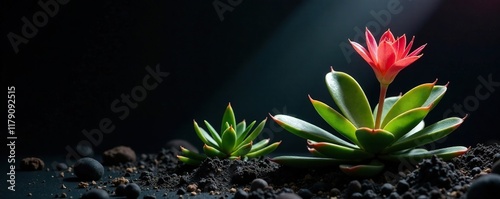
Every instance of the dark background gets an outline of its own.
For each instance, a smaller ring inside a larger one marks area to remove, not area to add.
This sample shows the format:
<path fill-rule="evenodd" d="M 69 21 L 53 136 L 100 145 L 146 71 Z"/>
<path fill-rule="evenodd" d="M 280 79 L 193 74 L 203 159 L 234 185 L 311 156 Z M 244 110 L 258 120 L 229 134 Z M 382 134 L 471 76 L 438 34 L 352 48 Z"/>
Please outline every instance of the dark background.
<path fill-rule="evenodd" d="M 329 130 L 333 131 L 315 112 L 306 95 L 334 106 L 324 83 L 324 77 L 332 65 L 336 70 L 348 72 L 361 83 L 373 107 L 378 94 L 378 84 L 370 67 L 356 54 L 344 57 L 341 46 L 349 38 L 365 45 L 356 32 L 367 26 L 378 36 L 389 27 L 395 35 L 416 36 L 414 48 L 426 43 L 422 58 L 400 73 L 389 89 L 389 95 L 396 95 L 422 83 L 432 82 L 438 77 L 438 84 L 450 83 L 448 92 L 440 103 L 425 120 L 430 124 L 442 119 L 445 112 L 456 104 L 469 103 L 469 117 L 460 128 L 444 140 L 437 142 L 438 146 L 464 145 L 473 146 L 477 144 L 498 142 L 499 87 L 494 87 L 488 98 L 476 101 L 476 88 L 481 85 L 478 77 L 500 82 L 499 62 L 500 4 L 495 1 L 405 1 L 355 1 L 351 2 L 315 1 L 240 1 L 223 14 L 224 20 L 219 19 L 212 1 L 73 1 L 60 5 L 58 10 L 27 44 L 19 44 L 19 52 L 15 53 L 7 37 L 9 31 L 22 36 L 23 16 L 31 22 L 34 14 L 42 10 L 36 1 L 1 1 L 1 47 L 2 79 L 4 87 L 11 85 L 16 87 L 17 156 L 65 155 L 67 146 L 73 147 L 82 140 L 88 140 L 81 131 L 97 129 L 102 118 L 110 118 L 117 129 L 105 135 L 95 149 L 97 153 L 118 145 L 127 145 L 140 152 L 156 152 L 169 140 L 177 138 L 189 140 L 201 149 L 201 145 L 192 128 L 192 119 L 200 122 L 207 120 L 218 127 L 225 107 L 231 102 L 238 120 L 259 121 L 271 114 L 284 113 L 296 116 Z M 155 89 L 148 91 L 145 99 L 122 120 L 110 107 L 113 101 L 141 85 L 148 65 L 154 69 L 158 63 L 162 71 L 170 73 Z M 263 137 L 284 141 L 276 152 L 281 153 L 306 152 L 305 141 L 277 127 L 273 121 L 269 119 Z M 372 13 L 388 13 L 388 6 L 398 4 L 399 12 L 379 23 Z M 464 116 L 456 111 L 448 116 Z M 490 92 L 483 88 L 481 94 Z M 2 152 L 8 151 L 4 144 Z"/>

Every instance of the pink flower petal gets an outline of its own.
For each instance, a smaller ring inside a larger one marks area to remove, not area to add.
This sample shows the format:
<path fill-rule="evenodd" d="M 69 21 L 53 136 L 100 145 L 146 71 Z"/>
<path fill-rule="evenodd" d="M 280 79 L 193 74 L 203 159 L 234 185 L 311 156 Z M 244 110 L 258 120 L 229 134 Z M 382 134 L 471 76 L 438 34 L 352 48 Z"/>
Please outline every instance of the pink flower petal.
<path fill-rule="evenodd" d="M 361 55 L 362 58 L 371 65 L 373 64 L 373 60 L 368 53 L 368 52 L 363 46 L 356 42 L 352 42 L 350 39 L 349 41 L 358 54 Z"/>
<path fill-rule="evenodd" d="M 402 36 L 397 39 L 394 46 L 396 51 L 396 60 L 398 60 L 406 56 L 404 53 L 406 45 L 406 37 L 404 33 Z"/>
<path fill-rule="evenodd" d="M 378 58 L 379 62 L 378 63 L 379 69 L 384 75 L 386 71 L 386 70 L 395 63 L 396 59 L 395 51 L 391 44 L 387 41 L 382 41 L 379 45 L 377 55 L 378 53 Z"/>
<path fill-rule="evenodd" d="M 395 62 L 393 66 L 390 70 L 393 68 L 404 68 L 411 64 L 417 60 L 421 57 L 421 55 L 419 56 L 412 56 L 406 57 Z"/>
<path fill-rule="evenodd" d="M 416 49 L 411 53 L 407 56 L 416 56 L 424 49 L 427 44 L 425 44 Z"/>
<path fill-rule="evenodd" d="M 370 31 L 369 31 L 367 27 L 365 32 L 367 47 L 369 52 L 371 56 L 370 56 L 375 63 L 378 62 L 377 49 L 377 43 L 374 37 Z"/>
<path fill-rule="evenodd" d="M 391 31 L 390 30 L 389 28 L 381 37 L 379 43 L 381 43 L 383 41 L 387 41 L 391 42 L 391 43 L 395 41 L 395 39 Z"/>
<path fill-rule="evenodd" d="M 413 44 L 414 40 L 415 37 L 413 36 L 411 40 L 408 45 L 407 45 L 403 54 L 404 55 L 403 57 L 409 56 L 408 55 L 408 54 Z"/>

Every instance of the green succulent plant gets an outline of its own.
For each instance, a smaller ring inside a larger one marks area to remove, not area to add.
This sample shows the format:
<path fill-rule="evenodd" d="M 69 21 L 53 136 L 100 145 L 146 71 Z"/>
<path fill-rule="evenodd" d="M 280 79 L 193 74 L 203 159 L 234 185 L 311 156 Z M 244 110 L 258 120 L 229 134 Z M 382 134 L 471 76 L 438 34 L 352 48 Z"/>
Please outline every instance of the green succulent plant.
<path fill-rule="evenodd" d="M 193 119 L 194 129 L 197 135 L 204 144 L 203 148 L 204 154 L 199 154 L 189 150 L 181 146 L 181 155 L 177 156 L 179 160 L 187 164 L 195 165 L 199 165 L 202 161 L 208 157 L 215 157 L 223 159 L 241 159 L 245 160 L 249 158 L 254 158 L 266 155 L 275 150 L 280 145 L 281 141 L 270 144 L 269 145 L 270 139 L 264 139 L 254 144 L 253 141 L 259 136 L 263 129 L 268 118 L 266 118 L 258 124 L 256 128 L 252 129 L 256 122 L 256 121 L 251 122 L 247 127 L 245 120 L 238 123 L 236 123 L 235 115 L 230 103 L 229 103 L 224 113 L 222 120 L 220 133 L 215 130 L 215 128 L 206 121 L 204 121 L 208 132 L 199 126 Z"/>
<path fill-rule="evenodd" d="M 340 112 L 320 101 L 312 99 L 309 95 L 311 103 L 321 117 L 336 131 L 347 140 L 342 139 L 317 126 L 300 119 L 286 115 L 279 115 L 271 116 L 278 124 L 288 131 L 307 140 L 308 149 L 313 157 L 295 156 L 282 156 L 271 159 L 281 164 L 299 166 L 322 165 L 339 165 L 340 169 L 349 174 L 364 176 L 370 176 L 378 174 L 383 170 L 385 161 L 415 161 L 435 155 L 444 159 L 449 159 L 465 153 L 468 149 L 462 146 L 457 146 L 433 150 L 427 150 L 419 147 L 435 141 L 448 135 L 461 125 L 465 118 L 452 117 L 444 119 L 432 125 L 425 127 L 423 120 L 432 109 L 436 106 L 447 90 L 447 85 L 435 85 L 436 82 L 418 85 L 403 95 L 385 98 L 381 116 L 380 128 L 375 128 L 375 118 L 377 114 L 378 106 L 372 109 L 362 89 L 355 79 L 345 73 L 331 70 L 325 77 L 327 86 L 332 97 Z"/>

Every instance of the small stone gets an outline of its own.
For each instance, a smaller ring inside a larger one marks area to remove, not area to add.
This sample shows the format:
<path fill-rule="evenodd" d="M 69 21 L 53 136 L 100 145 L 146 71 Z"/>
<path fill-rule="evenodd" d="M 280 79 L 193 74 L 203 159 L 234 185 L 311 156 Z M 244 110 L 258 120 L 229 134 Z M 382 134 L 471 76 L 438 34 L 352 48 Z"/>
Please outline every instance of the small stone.
<path fill-rule="evenodd" d="M 468 190 L 466 199 L 490 199 L 497 198 L 500 194 L 500 175 L 496 174 L 490 174 L 480 177 L 471 183 L 471 185 Z"/>
<path fill-rule="evenodd" d="M 60 163 L 56 164 L 56 170 L 59 171 L 64 171 L 68 169 L 68 166 L 64 163 Z"/>
<path fill-rule="evenodd" d="M 118 146 L 116 147 L 108 150 L 103 153 L 103 164 L 106 165 L 117 165 L 121 163 L 134 162 L 136 161 L 136 155 L 134 151 L 129 147 L 125 146 Z"/>
<path fill-rule="evenodd" d="M 177 192 L 177 195 L 183 195 L 187 193 L 185 189 L 183 188 L 179 188 Z"/>
<path fill-rule="evenodd" d="M 237 189 L 236 191 L 236 188 L 230 188 L 229 192 L 232 193 L 236 193 Z"/>
<path fill-rule="evenodd" d="M 116 178 L 112 180 L 113 185 L 116 186 L 123 184 L 126 184 L 130 181 L 124 177 L 119 177 L 121 178 Z"/>
<path fill-rule="evenodd" d="M 352 193 L 350 198 L 353 199 L 362 199 L 363 197 L 363 195 L 359 192 L 356 192 Z"/>
<path fill-rule="evenodd" d="M 298 195 L 293 193 L 283 193 L 279 194 L 276 198 L 277 199 L 300 199 L 302 198 Z"/>
<path fill-rule="evenodd" d="M 258 178 L 254 179 L 251 183 L 251 187 L 250 190 L 253 191 L 257 190 L 258 189 L 262 189 L 262 190 L 269 185 L 268 184 L 265 180 L 264 180 L 260 178 Z"/>
<path fill-rule="evenodd" d="M 493 165 L 491 170 L 491 174 L 492 173 L 500 175 L 500 160 L 497 160 Z"/>
<path fill-rule="evenodd" d="M 308 189 L 299 189 L 297 192 L 297 193 L 300 197 L 304 199 L 308 199 L 312 198 L 314 194 Z"/>
<path fill-rule="evenodd" d="M 242 189 L 238 189 L 235 194 L 234 197 L 234 199 L 247 199 L 249 196 L 249 194 L 243 190 Z"/>
<path fill-rule="evenodd" d="M 394 188 L 394 186 L 393 185 L 389 183 L 384 183 L 386 184 L 383 184 L 380 190 L 380 192 L 381 192 L 383 196 L 388 196 L 393 192 Z"/>
<path fill-rule="evenodd" d="M 93 180 L 98 180 L 103 176 L 104 172 L 104 168 L 101 163 L 94 159 L 92 158 L 86 157 L 78 160 L 77 161 L 74 166 L 74 172 L 77 177 L 82 180 L 88 181 Z"/>
<path fill-rule="evenodd" d="M 400 180 L 396 186 L 396 189 L 399 194 L 402 194 L 406 192 L 410 187 L 409 183 L 405 180 Z"/>
<path fill-rule="evenodd" d="M 89 183 L 85 182 L 79 182 L 78 187 L 81 188 L 87 188 L 89 185 Z"/>
<path fill-rule="evenodd" d="M 146 195 L 148 196 L 144 196 L 143 199 L 156 199 L 156 196 L 154 195 Z"/>
<path fill-rule="evenodd" d="M 61 198 L 66 198 L 67 196 L 67 194 L 63 192 L 61 195 Z"/>
<path fill-rule="evenodd" d="M 62 189 L 66 189 L 67 188 L 63 183 L 60 188 Z"/>
<path fill-rule="evenodd" d="M 341 192 L 338 188 L 332 188 L 330 191 L 330 195 L 333 197 L 340 196 Z"/>
<path fill-rule="evenodd" d="M 92 189 L 83 194 L 81 199 L 109 199 L 109 194 L 105 191 L 101 189 Z"/>
<path fill-rule="evenodd" d="M 493 161 L 491 162 L 495 162 L 494 163 L 500 160 L 500 153 L 495 153 L 497 154 L 493 155 Z"/>
<path fill-rule="evenodd" d="M 118 185 L 115 189 L 115 195 L 118 196 L 125 196 L 126 194 L 125 188 L 126 186 L 125 184 L 122 184 Z"/>
<path fill-rule="evenodd" d="M 140 186 L 135 183 L 129 183 L 125 188 L 125 194 L 127 198 L 128 199 L 134 199 L 138 198 L 141 192 Z"/>
<path fill-rule="evenodd" d="M 365 191 L 363 195 L 363 198 L 366 199 L 373 199 L 377 198 L 377 195 L 373 190 L 369 189 Z"/>
<path fill-rule="evenodd" d="M 33 157 L 28 157 L 21 160 L 20 167 L 21 170 L 32 171 L 39 170 L 43 170 L 43 169 L 45 165 L 43 161 L 39 158 Z"/>
<path fill-rule="evenodd" d="M 186 191 L 188 192 L 192 192 L 196 191 L 198 187 L 197 186 L 196 184 L 190 184 L 189 186 L 188 184 Z"/>
<path fill-rule="evenodd" d="M 347 190 L 348 188 L 348 193 L 360 192 L 361 191 L 361 187 L 362 187 L 360 182 L 358 180 L 355 180 L 351 181 L 348 185 Z"/>
<path fill-rule="evenodd" d="M 481 168 L 479 167 L 476 167 L 472 168 L 472 169 L 470 173 L 471 176 L 473 176 L 477 174 L 481 173 Z"/>

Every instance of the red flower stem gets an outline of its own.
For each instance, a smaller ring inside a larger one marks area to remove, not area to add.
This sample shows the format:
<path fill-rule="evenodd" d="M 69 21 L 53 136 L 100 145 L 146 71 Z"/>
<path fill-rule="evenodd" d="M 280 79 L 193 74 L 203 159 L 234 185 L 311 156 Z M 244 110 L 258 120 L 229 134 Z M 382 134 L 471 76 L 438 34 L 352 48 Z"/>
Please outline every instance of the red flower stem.
<path fill-rule="evenodd" d="M 381 82 L 380 87 L 380 91 L 378 107 L 375 123 L 375 129 L 379 129 L 381 124 L 381 118 L 383 110 L 384 103 L 387 90 L 389 85 L 387 84 L 382 84 Z"/>

